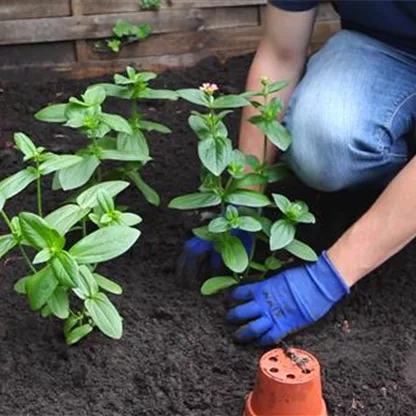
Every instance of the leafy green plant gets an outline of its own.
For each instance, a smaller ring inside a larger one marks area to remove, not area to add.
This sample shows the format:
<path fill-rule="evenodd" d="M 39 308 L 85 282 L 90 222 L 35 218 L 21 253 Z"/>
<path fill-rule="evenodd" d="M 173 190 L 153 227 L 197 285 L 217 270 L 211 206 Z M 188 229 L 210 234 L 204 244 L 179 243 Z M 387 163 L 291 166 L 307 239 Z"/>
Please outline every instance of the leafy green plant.
<path fill-rule="evenodd" d="M 43 147 L 37 147 L 29 137 L 23 133 L 16 133 L 14 137 L 16 148 L 24 155 L 23 159 L 27 165 L 24 169 L 0 181 L 0 205 L 1 215 L 10 232 L 0 237 L 0 259 L 15 248 L 19 249 L 28 266 L 28 274 L 17 281 L 15 285 L 16 291 L 27 296 L 29 307 L 34 311 L 39 311 L 43 317 L 54 316 L 65 321 L 64 332 L 67 344 L 74 344 L 90 333 L 96 327 L 108 337 L 119 339 L 122 335 L 122 318 L 106 293 L 121 294 L 123 289 L 111 280 L 97 273 L 97 265 L 115 258 L 126 252 L 136 242 L 140 235 L 140 231 L 133 227 L 140 223 L 141 219 L 138 215 L 117 210 L 113 199 L 128 186 L 129 182 L 119 181 L 109 181 L 100 183 L 85 190 L 78 195 L 75 200 L 45 215 L 43 205 L 43 178 L 51 173 L 57 174 L 82 162 L 83 157 L 78 155 L 60 155 L 49 152 Z M 13 198 L 32 184 L 36 184 L 37 213 L 21 211 L 11 219 L 6 212 L 6 205 Z M 106 117 L 101 118 L 97 116 L 98 120 L 94 126 L 97 131 L 107 131 Z M 86 95 L 79 105 L 98 100 L 95 95 Z M 91 233 L 87 233 L 87 223 L 90 219 L 97 226 Z M 71 232 L 73 240 L 79 237 L 77 242 L 68 244 L 68 236 Z M 79 114 L 76 110 L 72 115 L 77 120 Z M 86 106 L 88 116 L 90 107 Z"/>
<path fill-rule="evenodd" d="M 161 6 L 162 0 L 140 0 L 140 8 L 143 10 L 159 10 Z"/>
<path fill-rule="evenodd" d="M 161 124 L 146 120 L 143 114 L 138 111 L 138 100 L 142 98 L 151 99 L 169 99 L 173 100 L 177 98 L 174 92 L 166 90 L 156 90 L 149 87 L 149 81 L 156 78 L 155 74 L 147 72 L 137 73 L 133 68 L 127 67 L 127 76 L 115 74 L 115 84 L 98 84 L 90 86 L 80 98 L 71 97 L 67 103 L 51 105 L 38 112 L 35 116 L 40 121 L 62 124 L 67 127 L 75 129 L 81 133 L 87 140 L 86 146 L 77 152 L 77 161 L 70 166 L 61 169 L 54 174 L 53 189 L 73 190 L 78 188 L 91 186 L 105 179 L 128 179 L 139 189 L 150 203 L 158 205 L 160 201 L 158 194 L 142 179 L 141 170 L 151 160 L 149 148 L 145 135 L 146 132 L 156 131 L 163 133 L 171 133 L 167 127 Z M 107 113 L 102 109 L 107 96 L 111 96 L 132 100 L 132 111 L 129 121 L 120 115 Z M 119 166 L 109 170 L 103 164 L 107 161 L 117 162 Z"/>
<path fill-rule="evenodd" d="M 291 258 L 283 260 L 284 252 L 307 261 L 314 261 L 317 257 L 314 251 L 304 243 L 295 238 L 298 225 L 315 223 L 315 218 L 303 201 L 291 201 L 281 194 L 268 195 L 266 191 L 267 184 L 284 180 L 289 173 L 285 164 L 279 163 L 270 166 L 267 162 L 267 143 L 271 142 L 283 152 L 287 150 L 291 142 L 291 136 L 278 119 L 283 107 L 282 100 L 272 95 L 286 87 L 288 82 L 271 83 L 268 78 L 262 77 L 262 90 L 249 92 L 239 95 L 231 95 L 215 96 L 219 86 L 208 83 L 204 84 L 198 89 L 188 89 L 176 91 L 179 97 L 206 109 L 205 113 L 194 111 L 189 118 L 189 125 L 198 138 L 198 153 L 202 166 L 202 182 L 198 192 L 178 197 L 172 200 L 169 205 L 173 209 L 186 210 L 213 207 L 219 207 L 217 214 L 206 226 L 193 229 L 194 234 L 202 239 L 212 241 L 230 273 L 226 275 L 212 277 L 203 284 L 201 290 L 203 295 L 210 295 L 243 282 L 260 280 L 284 266 Z M 224 122 L 225 117 L 231 113 L 233 109 L 253 105 L 258 113 L 248 120 L 264 133 L 264 152 L 262 160 L 250 155 L 245 155 L 233 148 L 227 127 Z M 254 234 L 254 242 L 251 252 L 247 253 L 241 241 L 235 234 L 235 230 L 243 230 Z M 264 215 L 262 210 L 267 207 L 274 209 L 278 214 L 273 222 Z M 258 249 L 260 240 L 269 245 L 265 255 Z"/>
<path fill-rule="evenodd" d="M 150 35 L 151 31 L 151 26 L 148 24 L 135 25 L 125 20 L 120 19 L 116 23 L 113 29 L 113 31 L 115 38 L 107 39 L 106 42 L 107 47 L 117 54 L 119 52 L 123 44 L 133 43 L 144 40 Z"/>

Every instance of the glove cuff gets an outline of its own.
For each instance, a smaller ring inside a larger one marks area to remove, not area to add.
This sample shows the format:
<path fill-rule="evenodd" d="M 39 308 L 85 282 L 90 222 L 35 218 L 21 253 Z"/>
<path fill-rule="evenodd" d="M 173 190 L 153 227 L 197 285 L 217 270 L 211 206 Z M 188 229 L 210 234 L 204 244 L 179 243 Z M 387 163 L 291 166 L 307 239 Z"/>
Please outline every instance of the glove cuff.
<path fill-rule="evenodd" d="M 317 262 L 314 265 L 317 269 L 314 274 L 312 275 L 323 277 L 316 282 L 327 295 L 329 298 L 333 298 L 335 302 L 351 292 L 349 287 L 328 256 L 327 251 L 323 251 Z M 318 274 L 315 273 L 319 270 Z"/>

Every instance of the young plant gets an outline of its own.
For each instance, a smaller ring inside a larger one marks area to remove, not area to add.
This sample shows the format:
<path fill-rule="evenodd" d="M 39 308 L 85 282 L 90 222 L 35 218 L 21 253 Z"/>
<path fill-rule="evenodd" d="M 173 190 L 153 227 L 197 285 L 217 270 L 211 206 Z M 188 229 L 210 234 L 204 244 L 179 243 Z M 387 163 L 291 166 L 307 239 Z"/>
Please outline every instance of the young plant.
<path fill-rule="evenodd" d="M 137 110 L 137 101 L 141 98 L 176 99 L 176 95 L 170 91 L 150 89 L 147 82 L 157 77 L 152 73 L 137 73 L 133 68 L 127 67 L 127 77 L 116 74 L 115 79 L 116 84 L 99 84 L 90 86 L 80 98 L 71 97 L 68 103 L 52 105 L 41 110 L 34 116 L 39 120 L 52 123 L 58 123 L 77 130 L 86 137 L 87 142 L 86 146 L 77 152 L 78 162 L 64 169 L 60 169 L 54 176 L 53 189 L 73 190 L 78 188 L 92 185 L 104 179 L 113 178 L 128 179 L 135 184 L 149 202 L 155 205 L 159 204 L 159 196 L 150 186 L 143 181 L 140 171 L 151 159 L 148 145 L 143 132 L 157 131 L 163 133 L 171 133 L 168 128 L 160 124 L 145 120 L 143 115 Z M 129 121 L 119 115 L 103 112 L 103 106 L 107 95 L 132 100 L 132 112 Z M 119 166 L 114 169 L 107 171 L 104 164 L 108 160 L 118 162 Z"/>
<path fill-rule="evenodd" d="M 112 50 L 113 52 L 118 53 L 123 45 L 133 43 L 144 40 L 150 35 L 151 31 L 151 26 L 148 24 L 134 25 L 129 22 L 125 20 L 118 20 L 113 28 L 114 38 L 108 39 L 106 40 L 106 44 L 108 48 Z"/>
<path fill-rule="evenodd" d="M 64 332 L 67 344 L 74 344 L 90 333 L 96 327 L 106 335 L 112 338 L 119 339 L 122 335 L 122 318 L 115 307 L 105 293 L 122 294 L 122 287 L 96 272 L 97 264 L 111 260 L 123 254 L 136 242 L 141 232 L 132 227 L 142 220 L 135 214 L 118 212 L 112 199 L 130 184 L 122 181 L 110 181 L 95 185 L 79 194 L 74 202 L 64 205 L 44 216 L 42 178 L 47 175 L 60 172 L 79 163 L 81 156 L 73 155 L 58 155 L 36 146 L 30 138 L 22 133 L 16 133 L 14 138 L 16 146 L 23 154 L 27 167 L 0 182 L 0 205 L 1 215 L 10 232 L 0 237 L 0 259 L 14 248 L 18 248 L 28 267 L 28 275 L 19 279 L 15 285 L 16 291 L 27 296 L 30 308 L 34 311 L 39 311 L 43 317 L 54 316 L 65 321 Z M 4 208 L 9 200 L 26 189 L 31 183 L 36 183 L 37 205 L 37 213 L 21 212 L 10 219 Z M 89 218 L 94 219 L 99 228 L 88 234 L 86 223 Z M 79 240 L 73 244 L 68 244 L 68 234 L 78 230 Z M 74 297 L 80 300 L 74 302 Z"/>
<path fill-rule="evenodd" d="M 140 0 L 140 8 L 143 10 L 159 10 L 161 6 L 162 0 Z"/>
<path fill-rule="evenodd" d="M 178 197 L 170 202 L 170 208 L 183 210 L 216 207 L 221 208 L 207 226 L 197 228 L 193 230 L 194 234 L 202 239 L 212 241 L 216 250 L 220 253 L 223 261 L 230 273 L 223 276 L 215 276 L 206 281 L 201 288 L 202 294 L 210 295 L 244 282 L 260 280 L 284 266 L 290 260 L 284 260 L 281 254 L 285 252 L 307 261 L 314 261 L 317 257 L 314 251 L 304 243 L 295 238 L 297 225 L 314 223 L 315 219 L 304 202 L 298 201 L 293 202 L 279 194 L 266 195 L 266 185 L 287 178 L 288 168 L 281 163 L 271 165 L 267 163 L 267 145 L 269 141 L 283 152 L 287 150 L 291 142 L 291 136 L 277 119 L 283 108 L 282 100 L 272 95 L 287 86 L 287 82 L 270 83 L 267 77 L 262 77 L 262 90 L 249 92 L 239 95 L 225 95 L 216 97 L 217 84 L 204 83 L 199 89 L 178 90 L 177 94 L 183 99 L 207 109 L 205 113 L 193 112 L 188 121 L 191 128 L 198 138 L 198 152 L 202 167 L 202 182 L 198 192 Z M 254 106 L 258 113 L 248 120 L 264 133 L 264 151 L 262 161 L 251 155 L 245 155 L 233 148 L 224 119 L 233 109 L 250 105 Z M 248 254 L 246 248 L 236 234 L 237 230 L 253 234 L 253 242 L 251 250 Z M 262 214 L 264 207 L 274 208 L 278 215 L 274 222 Z M 259 240 L 268 243 L 268 252 L 264 255 L 258 248 Z"/>

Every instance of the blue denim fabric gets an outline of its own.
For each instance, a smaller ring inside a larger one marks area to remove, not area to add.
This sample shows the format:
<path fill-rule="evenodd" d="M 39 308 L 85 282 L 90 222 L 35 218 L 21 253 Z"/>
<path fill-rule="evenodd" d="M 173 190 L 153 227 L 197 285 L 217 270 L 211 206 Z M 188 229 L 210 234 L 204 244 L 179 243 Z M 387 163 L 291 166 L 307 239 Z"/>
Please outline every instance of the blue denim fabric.
<path fill-rule="evenodd" d="M 313 56 L 308 62 L 305 74 L 292 96 L 284 121 L 293 136 L 293 143 L 284 157 L 302 181 L 315 189 L 331 192 L 366 185 L 385 186 L 411 157 L 408 144 L 409 137 L 413 139 L 416 113 L 416 57 L 357 32 L 342 30 L 327 42 L 325 47 Z"/>

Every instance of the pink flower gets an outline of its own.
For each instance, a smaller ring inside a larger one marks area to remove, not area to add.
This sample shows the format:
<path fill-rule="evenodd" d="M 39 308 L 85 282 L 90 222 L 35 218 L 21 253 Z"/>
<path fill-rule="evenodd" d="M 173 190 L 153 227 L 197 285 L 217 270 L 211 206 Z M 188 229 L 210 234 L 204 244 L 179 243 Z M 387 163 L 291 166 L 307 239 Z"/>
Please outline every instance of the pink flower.
<path fill-rule="evenodd" d="M 200 90 L 206 94 L 212 96 L 215 92 L 219 90 L 219 87 L 214 83 L 203 83 L 202 86 L 199 87 Z"/>

